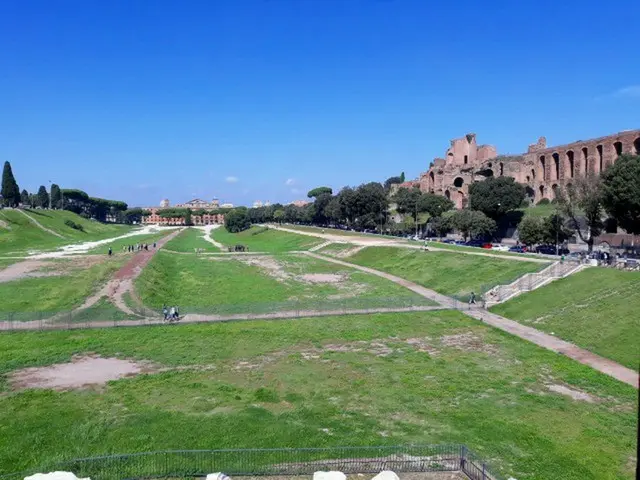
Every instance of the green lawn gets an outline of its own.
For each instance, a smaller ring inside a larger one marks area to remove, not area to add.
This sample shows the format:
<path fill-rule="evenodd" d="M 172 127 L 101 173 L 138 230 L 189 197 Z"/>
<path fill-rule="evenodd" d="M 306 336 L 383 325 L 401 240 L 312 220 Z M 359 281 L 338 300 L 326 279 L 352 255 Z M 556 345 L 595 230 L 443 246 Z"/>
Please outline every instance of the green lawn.
<path fill-rule="evenodd" d="M 37 312 L 43 312 L 45 316 L 52 313 L 72 309 L 81 305 L 85 298 L 102 286 L 122 265 L 126 259 L 125 255 L 111 258 L 87 268 L 79 269 L 73 269 L 60 276 L 24 279 L 0 283 L 0 319 L 4 320 L 11 314 L 15 313 L 14 320 L 30 320 L 38 318 Z M 70 259 L 63 262 L 74 262 Z M 53 268 L 56 262 L 51 262 Z"/>
<path fill-rule="evenodd" d="M 616 361 L 637 371 L 640 363 L 640 274 L 601 268 L 590 268 L 493 307 L 491 311 L 547 332 L 552 332 L 557 336 L 593 352 Z"/>
<path fill-rule="evenodd" d="M 637 418 L 637 390 L 573 361 L 492 328 L 454 311 L 356 316 L 313 319 L 67 331 L 0 334 L 0 473 L 40 467 L 67 458 L 170 449 L 248 448 L 463 443 L 499 468 L 506 478 L 538 480 L 617 480 L 634 478 Z M 17 369 L 70 361 L 74 355 L 90 354 L 150 361 L 169 370 L 111 381 L 103 387 L 59 392 L 48 390 L 11 391 L 8 374 Z M 560 385 L 592 395 L 593 404 L 550 391 L 548 385 Z"/>
<path fill-rule="evenodd" d="M 109 320 L 118 321 L 136 319 L 140 318 L 140 317 L 128 314 L 119 309 L 106 297 L 102 297 L 97 303 L 90 307 L 82 310 L 72 316 L 70 322 L 77 323 L 95 321 L 102 321 Z M 65 323 L 68 319 L 63 317 L 59 320 Z"/>
<path fill-rule="evenodd" d="M 254 252 L 277 253 L 299 250 L 306 250 L 323 242 L 323 240 L 318 238 L 286 232 L 274 230 L 267 227 L 262 227 L 254 226 L 247 230 L 236 234 L 230 233 L 224 228 L 219 228 L 212 231 L 211 235 L 213 239 L 226 246 L 234 246 L 238 244 L 242 244 L 248 247 L 250 251 Z"/>
<path fill-rule="evenodd" d="M 546 259 L 542 256 L 531 254 L 525 254 L 510 252 L 503 252 L 491 249 L 485 249 L 445 243 L 435 241 L 437 242 L 428 242 L 428 246 L 431 247 L 461 252 L 480 253 L 490 255 L 495 255 L 525 258 L 542 259 Z M 554 260 L 549 260 L 550 262 Z"/>
<path fill-rule="evenodd" d="M 364 308 L 421 305 L 434 305 L 431 301 L 389 281 L 354 269 L 299 255 L 259 256 L 191 256 L 174 254 L 160 251 L 135 282 L 136 290 L 145 305 L 156 310 L 164 304 L 178 304 L 184 313 L 206 312 L 215 313 L 255 313 L 295 309 L 322 310 L 340 308 Z"/>
<path fill-rule="evenodd" d="M 390 235 L 383 235 L 368 233 L 332 228 L 328 228 L 300 225 L 285 224 L 281 226 L 288 229 L 297 230 L 302 232 L 321 233 L 345 236 L 362 236 L 375 237 L 395 240 L 401 242 L 408 241 L 406 238 Z"/>
<path fill-rule="evenodd" d="M 204 250 L 206 252 L 218 252 L 219 250 L 216 246 L 203 238 L 205 234 L 204 230 L 193 228 L 187 228 L 176 237 L 163 246 L 168 250 L 180 252 L 185 252 L 194 253 L 196 248 Z"/>
<path fill-rule="evenodd" d="M 471 291 L 482 293 L 499 284 L 509 283 L 524 274 L 537 271 L 544 268 L 547 264 L 511 260 L 481 256 L 443 252 L 426 252 L 419 250 L 396 247 L 368 247 L 349 257 L 347 261 L 381 270 L 393 274 L 432 289 L 440 293 L 463 299 L 467 298 Z"/>
<path fill-rule="evenodd" d="M 25 212 L 44 226 L 60 234 L 63 238 L 58 237 L 38 227 L 17 210 L 3 209 L 0 213 L 0 218 L 10 226 L 10 230 L 5 228 L 0 228 L 0 254 L 25 253 L 29 250 L 45 250 L 54 249 L 65 245 L 87 241 L 94 241 L 126 234 L 132 230 L 131 226 L 107 224 L 85 219 L 69 211 L 27 210 Z M 71 220 L 83 227 L 84 231 L 76 230 L 64 224 L 65 220 Z"/>

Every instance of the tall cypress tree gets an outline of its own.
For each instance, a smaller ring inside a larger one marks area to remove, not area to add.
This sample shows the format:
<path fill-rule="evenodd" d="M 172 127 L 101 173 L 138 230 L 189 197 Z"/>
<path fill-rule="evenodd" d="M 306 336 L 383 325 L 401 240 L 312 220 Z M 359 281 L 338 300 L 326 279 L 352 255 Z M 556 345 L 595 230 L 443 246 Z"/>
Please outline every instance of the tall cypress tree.
<path fill-rule="evenodd" d="M 38 190 L 37 195 L 37 202 L 39 207 L 44 208 L 48 208 L 49 206 L 49 196 L 48 194 L 45 186 L 41 185 Z"/>
<path fill-rule="evenodd" d="M 20 202 L 20 191 L 13 175 L 10 163 L 5 161 L 3 170 L 1 191 L 0 191 L 5 205 L 11 207 L 16 207 Z"/>
<path fill-rule="evenodd" d="M 20 196 L 22 205 L 25 206 L 29 206 L 30 198 L 30 196 L 26 189 L 23 189 Z"/>
<path fill-rule="evenodd" d="M 56 184 L 52 184 L 50 193 L 51 197 L 51 202 L 52 208 L 57 209 L 63 208 L 62 207 L 62 198 L 61 191 L 58 185 Z"/>

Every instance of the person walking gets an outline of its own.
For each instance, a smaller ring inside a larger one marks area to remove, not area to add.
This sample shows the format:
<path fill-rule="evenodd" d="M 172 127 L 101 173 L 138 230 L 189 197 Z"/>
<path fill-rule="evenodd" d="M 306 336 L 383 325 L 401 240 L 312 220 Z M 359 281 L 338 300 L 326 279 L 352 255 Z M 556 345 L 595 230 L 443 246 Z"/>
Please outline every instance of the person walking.
<path fill-rule="evenodd" d="M 165 305 L 163 305 L 162 309 L 163 315 L 165 322 L 168 318 L 169 312 L 167 306 Z"/>
<path fill-rule="evenodd" d="M 108 256 L 112 256 L 112 247 L 109 247 L 108 252 Z"/>
<path fill-rule="evenodd" d="M 469 305 L 476 304 L 476 296 L 474 292 L 472 291 L 470 295 L 469 301 Z"/>
<path fill-rule="evenodd" d="M 174 306 L 172 306 L 169 311 L 169 321 L 171 322 L 175 318 L 176 310 Z"/>

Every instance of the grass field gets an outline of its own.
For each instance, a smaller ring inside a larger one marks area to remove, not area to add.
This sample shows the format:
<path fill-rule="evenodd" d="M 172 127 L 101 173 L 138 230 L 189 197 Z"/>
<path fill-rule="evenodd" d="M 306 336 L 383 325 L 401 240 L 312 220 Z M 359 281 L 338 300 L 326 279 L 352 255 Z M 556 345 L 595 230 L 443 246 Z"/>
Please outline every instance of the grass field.
<path fill-rule="evenodd" d="M 496 285 L 507 283 L 526 273 L 538 271 L 546 266 L 546 264 L 453 253 L 443 252 L 426 252 L 419 250 L 396 247 L 368 247 L 349 257 L 348 261 L 387 272 L 414 282 L 441 293 L 463 299 L 467 298 L 471 291 L 478 293 L 484 292 Z"/>
<path fill-rule="evenodd" d="M 58 237 L 38 227 L 19 211 L 4 208 L 0 213 L 0 219 L 8 225 L 10 229 L 0 227 L 0 254 L 25 253 L 29 250 L 43 250 L 54 249 L 64 245 L 86 241 L 94 241 L 122 235 L 128 233 L 132 228 L 131 226 L 104 224 L 86 219 L 68 211 L 30 210 L 25 210 L 26 213 L 44 226 L 60 234 L 63 238 Z M 83 227 L 84 231 L 76 230 L 64 224 L 65 220 L 71 220 Z"/>
<path fill-rule="evenodd" d="M 30 320 L 34 318 L 33 312 L 42 312 L 51 313 L 74 308 L 80 306 L 86 297 L 103 285 L 126 260 L 125 256 L 113 257 L 109 259 L 106 256 L 90 266 L 78 265 L 74 259 L 57 260 L 48 262 L 49 266 L 45 266 L 42 270 L 57 271 L 57 276 L 24 279 L 0 283 L 0 317 L 4 317 L 10 313 L 16 312 L 15 320 Z"/>
<path fill-rule="evenodd" d="M 455 311 L 338 317 L 316 319 L 91 330 L 0 334 L 0 474 L 45 465 L 54 461 L 105 454 L 171 449 L 302 447 L 452 443 L 463 443 L 502 469 L 506 477 L 536 480 L 594 480 L 633 479 L 636 453 L 637 391 L 589 368 L 472 320 Z M 98 388 L 55 390 L 14 390 L 9 375 L 17 369 L 70 361 L 74 355 L 88 354 L 151 361 L 150 373 L 116 380 Z M 591 396 L 592 403 L 552 391 L 560 387 Z"/>
<path fill-rule="evenodd" d="M 173 254 L 161 251 L 152 261 L 135 283 L 136 290 L 146 306 L 157 309 L 164 304 L 179 305 L 184 313 L 204 312 L 219 313 L 257 313 L 292 309 L 323 310 L 334 308 L 365 308 L 422 305 L 434 305 L 429 301 L 405 288 L 386 280 L 363 272 L 300 255 L 254 256 L 233 257 L 229 256 L 201 257 Z"/>
<path fill-rule="evenodd" d="M 428 246 L 443 249 L 462 252 L 479 253 L 490 255 L 494 255 L 523 258 L 525 259 L 529 258 L 547 260 L 551 262 L 555 260 L 545 258 L 544 256 L 535 254 L 525 254 L 510 252 L 503 252 L 491 249 L 484 249 L 476 247 L 471 247 L 440 242 L 428 242 Z"/>
<path fill-rule="evenodd" d="M 406 238 L 390 235 L 383 235 L 368 233 L 332 228 L 310 226 L 302 225 L 284 224 L 283 227 L 288 229 L 297 230 L 303 232 L 318 233 L 322 233 L 334 235 L 349 236 L 365 236 L 375 238 L 381 238 L 395 240 L 401 242 L 408 241 Z"/>
<path fill-rule="evenodd" d="M 219 228 L 212 231 L 211 235 L 213 239 L 226 246 L 233 246 L 240 244 L 247 246 L 249 250 L 254 252 L 277 253 L 300 250 L 306 250 L 323 242 L 323 240 L 318 238 L 286 232 L 274 230 L 267 227 L 260 227 L 254 226 L 247 230 L 236 234 L 230 233 L 224 228 Z"/>
<path fill-rule="evenodd" d="M 194 253 L 196 248 L 204 250 L 206 252 L 216 252 L 220 251 L 215 245 L 203 238 L 205 234 L 204 230 L 193 228 L 189 228 L 181 232 L 178 236 L 167 243 L 164 247 L 168 250 L 180 252 L 185 252 Z"/>
<path fill-rule="evenodd" d="M 637 371 L 640 365 L 640 277 L 638 273 L 601 268 L 589 268 L 536 290 L 519 296 L 505 303 L 494 306 L 491 311 L 547 332 L 552 332 L 557 336 L 593 352 L 616 361 Z"/>

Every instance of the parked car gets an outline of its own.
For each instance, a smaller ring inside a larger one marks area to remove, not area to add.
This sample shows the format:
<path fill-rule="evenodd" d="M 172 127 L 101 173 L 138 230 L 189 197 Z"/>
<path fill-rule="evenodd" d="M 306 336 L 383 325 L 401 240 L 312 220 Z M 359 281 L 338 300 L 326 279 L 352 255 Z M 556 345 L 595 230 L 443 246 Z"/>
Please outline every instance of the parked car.
<path fill-rule="evenodd" d="M 481 246 L 481 248 L 486 249 L 492 249 L 493 247 L 494 246 L 490 243 L 483 243 Z"/>
<path fill-rule="evenodd" d="M 522 253 L 526 253 L 527 251 L 527 247 L 522 245 L 516 245 L 518 246 L 513 246 L 509 248 L 508 249 L 509 252 Z"/>
<path fill-rule="evenodd" d="M 472 247 L 477 247 L 479 248 L 481 247 L 486 243 L 480 240 L 469 240 L 469 241 L 464 244 L 464 245 Z"/>
<path fill-rule="evenodd" d="M 493 244 L 492 247 L 492 249 L 498 251 L 503 252 L 507 252 L 511 249 L 508 246 L 500 244 Z"/>

